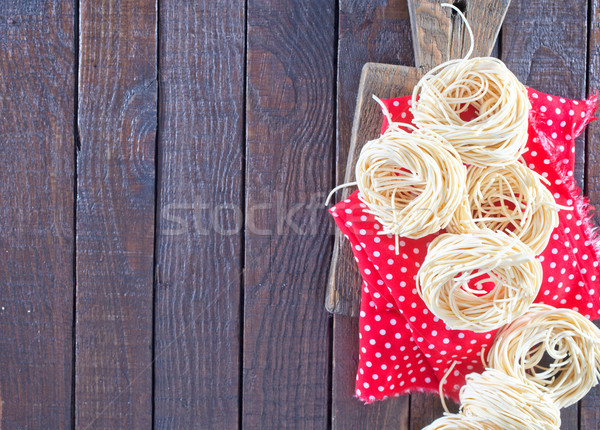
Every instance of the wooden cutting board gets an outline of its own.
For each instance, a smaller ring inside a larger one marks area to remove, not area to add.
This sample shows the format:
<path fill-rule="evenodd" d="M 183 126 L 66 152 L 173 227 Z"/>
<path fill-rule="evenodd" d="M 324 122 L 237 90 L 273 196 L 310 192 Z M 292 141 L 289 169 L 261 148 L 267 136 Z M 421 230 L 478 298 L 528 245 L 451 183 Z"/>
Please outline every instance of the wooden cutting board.
<path fill-rule="evenodd" d="M 358 94 L 344 182 L 354 182 L 354 167 L 363 145 L 368 141 L 378 137 L 381 129 L 382 117 L 380 107 L 372 98 L 373 94 L 381 98 L 390 98 L 410 95 L 418 80 L 427 70 L 448 60 L 465 56 L 470 46 L 470 39 L 467 30 L 458 14 L 450 9 L 441 6 L 447 0 L 408 0 L 416 67 L 412 67 L 375 63 L 367 63 L 363 66 Z M 336 233 L 328 281 L 325 307 L 329 312 L 353 316 L 358 316 L 360 306 L 361 278 L 355 263 L 350 244 L 336 228 Z M 490 56 L 510 2 L 510 0 L 456 0 L 452 3 L 464 13 L 473 31 L 475 42 L 472 57 Z M 353 192 L 354 188 L 347 188 L 337 193 L 337 201 L 344 199 Z"/>

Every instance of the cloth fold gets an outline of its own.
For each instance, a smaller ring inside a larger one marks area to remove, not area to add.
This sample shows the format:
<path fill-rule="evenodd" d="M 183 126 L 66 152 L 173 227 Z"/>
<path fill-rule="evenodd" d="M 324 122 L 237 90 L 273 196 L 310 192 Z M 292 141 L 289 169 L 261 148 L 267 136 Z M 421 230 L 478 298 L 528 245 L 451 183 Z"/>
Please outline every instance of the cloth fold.
<path fill-rule="evenodd" d="M 372 215 L 365 212 L 366 206 L 358 199 L 358 191 L 329 209 L 337 225 L 349 241 L 363 279 L 359 331 L 359 361 L 356 384 L 356 397 L 367 403 L 411 392 L 438 392 L 439 383 L 453 362 L 457 363 L 444 385 L 444 394 L 455 401 L 468 373 L 484 371 L 482 358 L 492 345 L 496 331 L 484 333 L 451 330 L 428 310 L 415 289 L 416 274 L 425 257 L 429 243 L 439 233 L 415 240 L 403 238 L 399 243 L 399 256 L 395 252 L 395 237 L 378 234 L 381 228 Z M 544 281 L 535 302 L 573 309 L 592 320 L 600 315 L 600 293 L 596 291 L 596 283 L 600 276 L 600 252 L 590 215 L 591 208 L 586 198 L 581 195 L 574 179 L 574 140 L 593 118 L 599 101 L 596 94 L 583 101 L 567 99 L 527 89 L 532 106 L 529 116 L 529 134 L 527 150 L 523 155 L 524 163 L 550 181 L 549 187 L 559 205 L 574 207 L 572 211 L 559 211 L 560 222 L 544 252 L 539 256 L 544 272 Z M 412 120 L 410 96 L 383 100 L 394 121 L 408 122 Z M 382 132 L 388 127 L 385 117 Z"/>

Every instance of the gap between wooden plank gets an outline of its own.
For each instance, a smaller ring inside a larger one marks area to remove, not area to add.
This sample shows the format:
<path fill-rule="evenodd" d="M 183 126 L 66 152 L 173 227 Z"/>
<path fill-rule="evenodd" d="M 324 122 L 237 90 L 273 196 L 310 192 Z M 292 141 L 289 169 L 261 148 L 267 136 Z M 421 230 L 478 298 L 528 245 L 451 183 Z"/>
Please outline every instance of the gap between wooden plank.
<path fill-rule="evenodd" d="M 76 353 L 77 331 L 77 269 L 76 265 L 77 257 L 76 237 L 77 237 L 77 175 L 78 153 L 81 148 L 81 144 L 78 123 L 79 75 L 78 77 L 79 63 L 79 45 L 80 41 L 79 26 L 80 13 L 79 8 L 79 1 L 74 1 L 73 12 L 74 26 L 73 24 L 74 52 L 73 83 L 73 110 L 74 108 L 73 123 L 74 142 L 73 149 L 73 224 L 73 237 L 72 274 L 73 280 L 72 303 L 72 344 L 71 399 L 71 429 L 76 429 Z"/>

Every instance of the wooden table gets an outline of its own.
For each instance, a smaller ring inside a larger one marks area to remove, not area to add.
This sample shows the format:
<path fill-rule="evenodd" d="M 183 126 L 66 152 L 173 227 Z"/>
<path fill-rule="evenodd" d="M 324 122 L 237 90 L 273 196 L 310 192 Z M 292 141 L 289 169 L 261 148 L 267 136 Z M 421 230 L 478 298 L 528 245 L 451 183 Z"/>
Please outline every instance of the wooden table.
<path fill-rule="evenodd" d="M 419 429 L 442 412 L 438 398 L 417 394 L 364 407 L 352 397 L 357 358 L 357 319 L 326 314 L 323 305 L 334 228 L 322 205 L 325 193 L 342 179 L 361 65 L 367 61 L 413 65 L 408 12 L 404 0 L 224 0 L 220 1 L 54 0 L 2 0 L 0 6 L 0 429 L 329 429 Z M 524 83 L 543 91 L 578 99 L 600 84 L 600 0 L 512 0 L 496 52 Z M 594 123 L 577 143 L 577 179 L 593 203 L 600 204 L 600 126 Z M 600 390 L 593 391 L 580 404 L 563 411 L 563 429 L 599 429 Z"/>

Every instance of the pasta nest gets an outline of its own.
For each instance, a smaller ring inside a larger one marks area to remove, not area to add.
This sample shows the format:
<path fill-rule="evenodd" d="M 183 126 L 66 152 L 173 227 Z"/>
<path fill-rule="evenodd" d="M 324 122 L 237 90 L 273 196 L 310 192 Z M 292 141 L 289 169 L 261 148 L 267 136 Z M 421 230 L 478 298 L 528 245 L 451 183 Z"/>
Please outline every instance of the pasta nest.
<path fill-rule="evenodd" d="M 600 330 L 590 321 L 574 310 L 558 308 L 541 304 L 534 304 L 527 313 L 499 331 L 488 355 L 489 366 L 501 371 L 524 382 L 528 382 L 547 394 L 560 407 L 565 407 L 575 403 L 585 396 L 590 389 L 597 384 L 600 377 Z"/>
<path fill-rule="evenodd" d="M 494 369 L 488 369 L 481 374 L 473 373 L 466 376 L 466 383 L 460 390 L 461 412 L 468 417 L 481 418 L 490 424 L 489 428 L 505 430 L 509 429 L 518 430 L 524 429 L 541 430 L 559 430 L 561 423 L 559 407 L 554 403 L 550 397 L 535 387 Z"/>
<path fill-rule="evenodd" d="M 434 233 L 447 226 L 459 205 L 466 197 L 466 170 L 454 148 L 443 138 L 427 130 L 415 129 L 410 133 L 395 125 L 378 138 L 369 142 L 363 148 L 356 165 L 356 180 L 360 191 L 359 198 L 369 208 L 364 211 L 371 213 L 382 226 L 381 234 L 390 234 L 412 238 L 418 238 Z"/>
<path fill-rule="evenodd" d="M 527 310 L 539 292 L 542 279 L 542 267 L 530 248 L 513 235 L 485 229 L 462 234 L 445 233 L 439 236 L 431 243 L 424 261 L 417 275 L 417 292 L 434 315 L 441 319 L 452 329 L 486 332 L 500 327 L 520 316 Z"/>
<path fill-rule="evenodd" d="M 459 414 L 445 414 L 445 415 L 437 419 L 429 425 L 423 428 L 422 430 L 462 430 L 466 429 L 473 430 L 500 430 L 496 427 L 492 427 L 489 423 L 479 419 L 475 419 Z"/>
<path fill-rule="evenodd" d="M 488 56 L 469 59 L 452 60 L 433 69 L 423 76 L 414 89 L 412 97 L 414 123 L 420 128 L 427 128 L 444 136 L 452 146 L 456 148 L 465 164 L 481 166 L 499 166 L 509 164 L 517 160 L 524 150 L 528 135 L 528 118 L 531 107 L 525 87 L 507 67 L 502 61 Z"/>
<path fill-rule="evenodd" d="M 557 227 L 559 222 L 557 205 L 552 194 L 542 182 L 543 178 L 535 172 L 519 162 L 503 166 L 481 167 L 469 166 L 467 170 L 467 200 L 460 205 L 448 227 L 448 231 L 455 233 L 462 233 L 482 228 L 486 228 L 496 231 L 512 232 L 538 255 L 546 248 L 553 230 Z"/>

